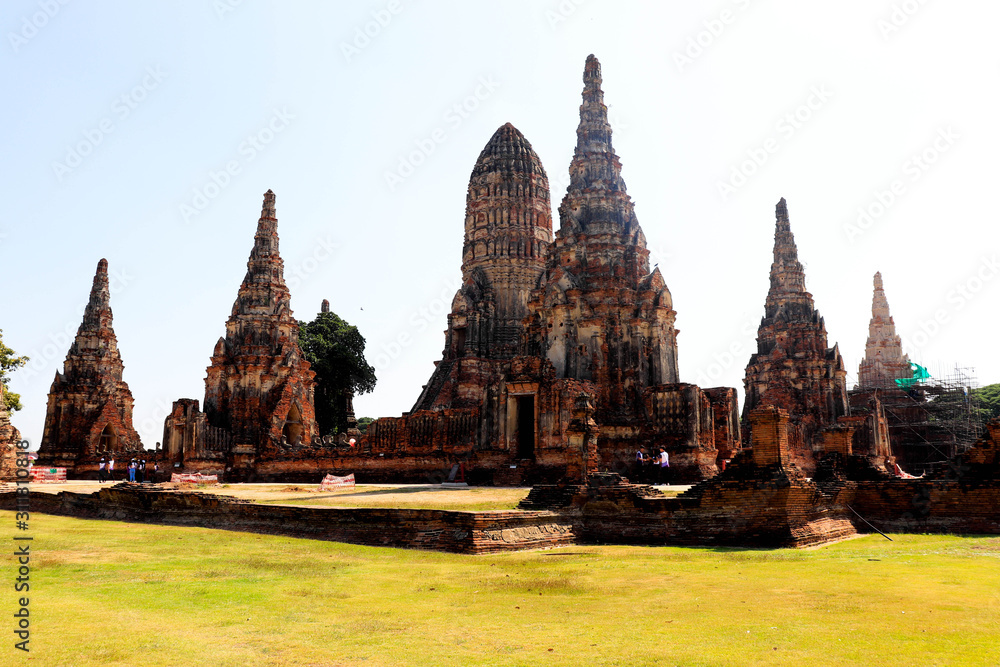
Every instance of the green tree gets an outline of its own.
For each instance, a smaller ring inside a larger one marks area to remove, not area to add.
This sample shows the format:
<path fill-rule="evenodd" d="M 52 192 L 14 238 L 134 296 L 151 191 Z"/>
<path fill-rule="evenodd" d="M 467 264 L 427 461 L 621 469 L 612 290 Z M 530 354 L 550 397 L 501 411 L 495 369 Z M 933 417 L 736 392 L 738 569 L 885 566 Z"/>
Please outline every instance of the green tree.
<path fill-rule="evenodd" d="M 979 401 L 980 412 L 984 421 L 1000 418 L 1000 384 L 992 384 L 973 390 Z"/>
<path fill-rule="evenodd" d="M 376 382 L 375 369 L 367 363 L 364 354 L 366 341 L 355 326 L 350 325 L 333 312 L 322 312 L 311 322 L 299 322 L 299 342 L 305 356 L 316 373 L 315 406 L 317 422 L 322 435 L 329 435 L 347 428 L 347 397 L 349 393 L 364 394 L 374 390 Z"/>
<path fill-rule="evenodd" d="M 368 428 L 371 423 L 375 421 L 375 418 L 367 417 L 358 418 L 358 428 L 361 432 L 363 434 L 367 433 Z"/>
<path fill-rule="evenodd" d="M 11 412 L 21 410 L 22 406 L 20 402 L 20 395 L 9 391 L 9 374 L 13 371 L 23 366 L 29 361 L 29 357 L 23 356 L 17 356 L 13 349 L 9 348 L 3 343 L 2 336 L 2 330 L 0 330 L 0 383 L 2 383 L 4 388 L 4 400 L 7 410 Z"/>

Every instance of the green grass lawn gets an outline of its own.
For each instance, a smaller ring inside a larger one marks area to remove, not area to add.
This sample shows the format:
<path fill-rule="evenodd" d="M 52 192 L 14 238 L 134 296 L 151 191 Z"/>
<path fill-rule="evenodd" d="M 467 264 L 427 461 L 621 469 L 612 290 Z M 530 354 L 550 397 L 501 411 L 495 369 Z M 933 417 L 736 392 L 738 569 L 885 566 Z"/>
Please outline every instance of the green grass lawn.
<path fill-rule="evenodd" d="M 500 487 L 439 488 L 424 486 L 416 486 L 412 488 L 400 487 L 360 487 L 332 492 L 312 491 L 308 493 L 274 493 L 274 498 L 260 497 L 258 503 L 355 508 L 432 509 L 471 511 L 514 509 L 528 494 L 529 488 Z M 225 489 L 221 489 L 219 493 L 225 493 Z"/>
<path fill-rule="evenodd" d="M 197 665 L 251 667 L 270 665 L 959 665 L 1000 665 L 1000 537 L 898 536 L 891 543 L 876 535 L 808 551 L 765 551 L 593 546 L 487 556 L 465 556 L 369 547 L 222 531 L 80 520 L 36 514 L 32 516 L 31 654 L 15 652 L 11 633 L 0 653 L 0 665 Z M 8 588 L 5 615 L 10 626 L 16 595 Z M 13 526 L 13 512 L 0 512 L 0 522 Z M 13 581 L 13 557 L 3 569 Z"/>

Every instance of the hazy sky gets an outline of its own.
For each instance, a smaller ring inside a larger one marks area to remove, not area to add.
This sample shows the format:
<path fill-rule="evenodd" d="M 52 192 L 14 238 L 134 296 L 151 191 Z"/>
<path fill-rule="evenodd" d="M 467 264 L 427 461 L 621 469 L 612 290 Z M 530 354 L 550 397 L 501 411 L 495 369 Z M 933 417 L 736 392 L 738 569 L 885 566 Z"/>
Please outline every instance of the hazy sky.
<path fill-rule="evenodd" d="M 0 325 L 5 343 L 33 360 L 12 379 L 25 407 L 12 421 L 36 447 L 42 433 L 47 391 L 77 328 L 99 258 L 110 261 L 114 324 L 135 404 L 135 424 L 148 448 L 161 439 L 163 419 L 175 398 L 203 398 L 205 370 L 245 271 L 264 191 L 275 190 L 283 259 L 297 318 L 313 319 L 323 297 L 365 336 L 379 387 L 355 402 L 359 416 L 395 416 L 411 407 L 441 354 L 447 310 L 459 282 L 466 186 L 477 155 L 496 129 L 509 120 L 531 141 L 550 177 L 554 208 L 562 198 L 575 139 L 584 63 L 589 52 L 600 58 L 616 148 L 640 223 L 675 300 L 682 381 L 740 387 L 767 293 L 776 201 L 785 196 L 809 288 L 854 382 L 867 334 L 874 272 L 879 270 L 906 352 L 937 375 L 958 365 L 975 368 L 981 385 L 1000 381 L 997 344 L 1000 244 L 996 213 L 1000 4 L 981 1 L 853 0 L 821 3 L 784 0 L 692 2 L 504 1 L 268 2 L 264 0 L 138 3 L 7 0 L 2 9 L 3 149 L 0 155 L 5 206 L 0 229 L 6 288 L 0 296 Z"/>

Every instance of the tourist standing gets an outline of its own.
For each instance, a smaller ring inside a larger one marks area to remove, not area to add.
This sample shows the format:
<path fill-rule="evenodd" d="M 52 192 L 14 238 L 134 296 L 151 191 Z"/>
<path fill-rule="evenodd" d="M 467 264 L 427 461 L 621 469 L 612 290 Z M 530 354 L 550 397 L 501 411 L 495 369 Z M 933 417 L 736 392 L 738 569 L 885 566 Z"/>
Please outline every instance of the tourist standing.
<path fill-rule="evenodd" d="M 156 484 L 159 476 L 158 472 L 159 474 L 158 462 L 154 462 L 154 470 L 153 477 L 150 482 Z"/>
<path fill-rule="evenodd" d="M 669 457 L 664 448 L 660 448 L 660 453 L 658 458 L 659 468 L 659 478 L 658 480 L 660 484 L 668 484 L 667 478 L 669 470 Z"/>
<path fill-rule="evenodd" d="M 128 465 L 128 482 L 135 482 L 136 468 L 136 463 L 133 458 Z"/>
<path fill-rule="evenodd" d="M 145 460 L 141 460 L 138 464 L 137 469 L 137 480 L 140 484 L 144 483 L 145 477 L 145 467 L 146 465 Z"/>
<path fill-rule="evenodd" d="M 638 483 L 643 477 L 643 467 L 646 461 L 646 458 L 642 448 L 638 448 L 635 457 L 635 478 Z"/>
<path fill-rule="evenodd" d="M 100 484 L 106 482 L 106 476 L 105 472 L 106 466 L 106 460 L 102 457 L 99 463 L 98 476 Z"/>
<path fill-rule="evenodd" d="M 113 473 L 115 461 L 112 455 L 108 463 L 108 469 L 107 467 L 109 477 L 111 481 L 115 481 L 114 478 Z"/>

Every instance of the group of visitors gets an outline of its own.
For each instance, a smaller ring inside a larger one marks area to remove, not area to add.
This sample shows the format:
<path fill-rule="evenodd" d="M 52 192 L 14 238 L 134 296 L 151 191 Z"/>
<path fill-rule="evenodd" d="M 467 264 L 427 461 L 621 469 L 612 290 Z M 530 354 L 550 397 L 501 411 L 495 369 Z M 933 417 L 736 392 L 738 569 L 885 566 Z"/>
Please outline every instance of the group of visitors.
<path fill-rule="evenodd" d="M 636 450 L 635 469 L 636 481 L 650 481 L 660 485 L 669 484 L 670 480 L 670 471 L 669 456 L 665 449 L 661 447 L 658 454 L 652 455 L 647 454 L 645 450 L 641 447 Z"/>
<path fill-rule="evenodd" d="M 127 481 L 137 483 L 155 483 L 158 476 L 159 470 L 158 463 L 154 462 L 152 472 L 151 470 L 147 478 L 147 469 L 145 460 L 132 458 L 127 467 Z M 98 476 L 100 483 L 110 480 L 117 481 L 114 475 L 115 461 L 114 456 L 107 460 L 103 457 L 99 461 Z"/>

